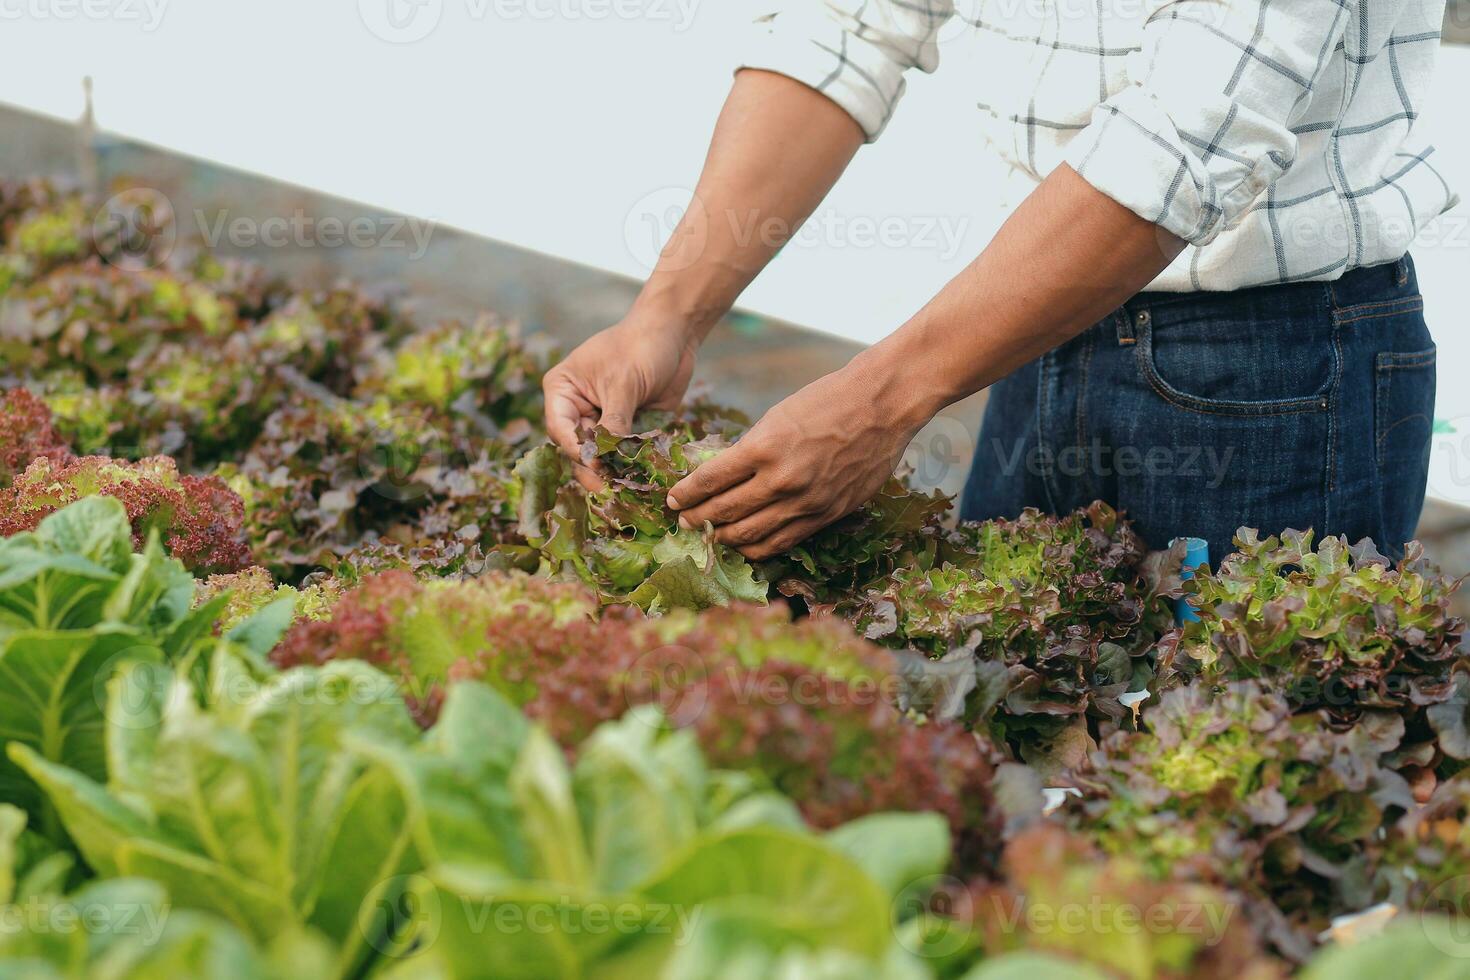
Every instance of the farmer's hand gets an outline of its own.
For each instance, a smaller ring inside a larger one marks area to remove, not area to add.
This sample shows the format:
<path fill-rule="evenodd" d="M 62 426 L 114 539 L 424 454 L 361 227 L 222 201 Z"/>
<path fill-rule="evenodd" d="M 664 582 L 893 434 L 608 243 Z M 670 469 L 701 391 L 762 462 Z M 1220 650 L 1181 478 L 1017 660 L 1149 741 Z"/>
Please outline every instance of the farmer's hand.
<path fill-rule="evenodd" d="M 763 560 L 783 552 L 826 525 L 850 513 L 873 496 L 894 471 L 908 443 L 937 409 L 874 360 L 860 357 L 843 369 L 816 380 L 774 407 L 734 445 L 704 463 L 671 489 L 668 501 L 688 527 L 699 528 L 707 521 L 717 527 L 716 538 L 753 560 Z"/>
<path fill-rule="evenodd" d="M 632 315 L 585 341 L 546 374 L 543 381 L 546 427 L 551 438 L 573 461 L 578 480 L 592 490 L 602 483 L 594 471 L 581 464 L 576 430 L 580 423 L 600 424 L 616 434 L 630 434 L 635 415 L 641 408 L 674 409 L 679 405 L 693 372 L 698 335 L 674 323 Z"/>

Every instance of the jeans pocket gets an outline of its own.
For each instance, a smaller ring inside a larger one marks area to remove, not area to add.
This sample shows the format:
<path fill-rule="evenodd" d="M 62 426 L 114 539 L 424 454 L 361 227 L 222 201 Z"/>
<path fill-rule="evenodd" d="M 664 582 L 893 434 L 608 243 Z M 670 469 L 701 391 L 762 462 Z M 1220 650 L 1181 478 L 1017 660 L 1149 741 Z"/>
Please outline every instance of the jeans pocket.
<path fill-rule="evenodd" d="M 1431 450 L 1436 381 L 1436 348 L 1414 352 L 1381 352 L 1375 357 L 1374 458 L 1377 468 L 1380 510 L 1385 532 L 1393 537 L 1391 544 L 1396 546 L 1412 537 L 1423 503 Z"/>
<path fill-rule="evenodd" d="M 1339 358 L 1332 321 L 1324 313 L 1308 318 L 1279 315 L 1212 316 L 1191 321 L 1160 324 L 1146 314 L 1138 320 L 1135 354 L 1140 372 L 1159 397 L 1177 407 L 1208 415 L 1251 417 L 1327 412 L 1330 394 L 1339 373 Z"/>

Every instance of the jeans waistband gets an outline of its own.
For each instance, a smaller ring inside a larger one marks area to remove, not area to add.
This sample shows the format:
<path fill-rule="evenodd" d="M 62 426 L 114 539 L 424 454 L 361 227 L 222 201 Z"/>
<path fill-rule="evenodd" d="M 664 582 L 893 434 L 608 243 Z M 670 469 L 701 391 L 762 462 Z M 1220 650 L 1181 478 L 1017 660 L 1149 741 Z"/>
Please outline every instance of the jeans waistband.
<path fill-rule="evenodd" d="M 1328 291 L 1333 307 L 1342 308 L 1364 303 L 1411 297 L 1419 292 L 1419 288 L 1412 258 L 1408 254 L 1393 262 L 1350 270 L 1336 280 L 1264 285 L 1237 290 L 1217 292 L 1141 292 L 1127 302 L 1122 310 L 1135 315 L 1142 311 L 1189 303 L 1205 305 L 1240 300 L 1291 300 L 1297 298 L 1320 297 L 1324 289 Z"/>

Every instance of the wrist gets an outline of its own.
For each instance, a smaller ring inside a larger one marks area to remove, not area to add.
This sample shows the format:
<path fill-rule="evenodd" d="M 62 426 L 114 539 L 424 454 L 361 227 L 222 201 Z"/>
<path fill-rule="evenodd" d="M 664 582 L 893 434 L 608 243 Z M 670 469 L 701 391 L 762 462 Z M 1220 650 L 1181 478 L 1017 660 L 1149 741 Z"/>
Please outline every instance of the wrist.
<path fill-rule="evenodd" d="M 662 284 L 650 279 L 640 292 L 626 319 L 639 324 L 640 329 L 675 334 L 686 347 L 697 348 L 728 309 L 692 296 L 675 284 Z"/>
<path fill-rule="evenodd" d="M 865 352 L 883 363 L 899 388 L 908 392 L 927 421 L 949 406 L 967 397 L 985 386 L 980 368 L 986 361 L 985 350 L 968 341 L 955 324 L 937 319 L 926 307 L 901 327 Z"/>
<path fill-rule="evenodd" d="M 925 358 L 884 342 L 865 349 L 856 356 L 844 370 L 849 372 L 862 395 L 883 418 L 912 437 L 949 403 L 935 385 L 932 367 L 925 363 Z"/>

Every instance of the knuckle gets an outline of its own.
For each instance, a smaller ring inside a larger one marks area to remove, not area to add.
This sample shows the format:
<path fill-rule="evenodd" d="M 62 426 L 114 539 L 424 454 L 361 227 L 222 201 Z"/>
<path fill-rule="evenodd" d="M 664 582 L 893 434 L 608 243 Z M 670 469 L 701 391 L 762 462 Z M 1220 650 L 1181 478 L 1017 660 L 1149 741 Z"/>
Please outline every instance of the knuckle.
<path fill-rule="evenodd" d="M 778 471 L 774 479 L 774 486 L 783 494 L 792 496 L 804 494 L 809 486 L 809 480 L 801 473 L 788 470 Z"/>
<path fill-rule="evenodd" d="M 741 519 L 745 514 L 745 510 L 739 502 L 729 502 L 720 505 L 714 509 L 716 523 L 725 524 L 732 524 Z"/>
<path fill-rule="evenodd" d="M 793 547 L 809 536 L 813 529 L 808 523 L 785 530 L 774 539 L 773 544 L 781 551 L 786 551 Z"/>
<path fill-rule="evenodd" d="M 739 546 L 749 547 L 756 544 L 759 539 L 759 529 L 752 526 L 733 527 L 729 534 L 733 543 Z"/>
<path fill-rule="evenodd" d="M 770 440 L 761 435 L 753 434 L 743 438 L 736 444 L 742 452 L 752 463 L 767 464 L 777 458 L 777 454 L 774 450 Z"/>
<path fill-rule="evenodd" d="M 799 512 L 803 516 L 814 517 L 824 512 L 827 506 L 821 495 L 808 488 L 800 493 L 795 501 Z"/>

